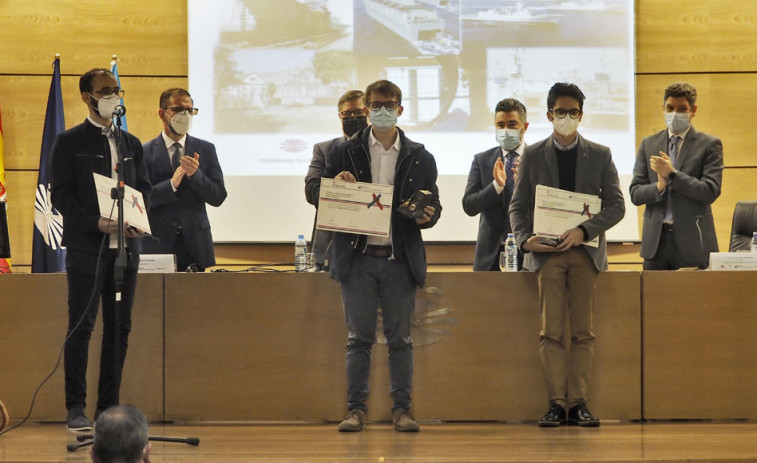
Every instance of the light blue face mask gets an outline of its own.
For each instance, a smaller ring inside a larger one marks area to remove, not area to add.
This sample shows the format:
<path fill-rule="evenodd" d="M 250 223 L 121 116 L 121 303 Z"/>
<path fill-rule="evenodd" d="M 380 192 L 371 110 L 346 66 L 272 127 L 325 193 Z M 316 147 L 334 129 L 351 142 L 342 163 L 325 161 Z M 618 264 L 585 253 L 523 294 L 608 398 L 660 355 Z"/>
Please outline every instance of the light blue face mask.
<path fill-rule="evenodd" d="M 370 110 L 370 122 L 378 131 L 383 132 L 391 131 L 397 123 L 398 113 L 398 109 L 388 110 L 383 106 L 378 110 Z"/>
<path fill-rule="evenodd" d="M 497 128 L 495 137 L 499 145 L 506 151 L 511 151 L 516 149 L 521 143 L 520 135 L 520 131 L 517 129 L 504 128 L 506 129 Z"/>
<path fill-rule="evenodd" d="M 687 130 L 690 126 L 690 113 L 674 112 L 665 112 L 664 116 L 666 124 L 670 131 L 675 134 L 679 134 Z"/>

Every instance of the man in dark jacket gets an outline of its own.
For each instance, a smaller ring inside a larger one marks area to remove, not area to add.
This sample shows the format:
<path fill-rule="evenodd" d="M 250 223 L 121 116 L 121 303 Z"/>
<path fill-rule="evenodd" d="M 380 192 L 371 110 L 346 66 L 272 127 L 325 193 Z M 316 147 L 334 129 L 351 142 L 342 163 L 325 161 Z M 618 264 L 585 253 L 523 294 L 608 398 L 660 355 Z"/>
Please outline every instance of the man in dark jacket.
<path fill-rule="evenodd" d="M 337 145 L 328 160 L 324 177 L 351 182 L 361 182 L 393 185 L 391 225 L 389 238 L 335 232 L 333 239 L 331 277 L 340 282 L 346 321 L 349 331 L 346 364 L 347 375 L 348 417 L 339 424 L 339 432 L 360 431 L 364 428 L 372 345 L 376 342 L 377 308 L 381 307 L 383 328 L 389 350 L 390 394 L 393 400 L 393 423 L 396 430 L 403 432 L 417 432 L 419 427 L 410 414 L 413 361 L 412 340 L 410 336 L 411 320 L 414 309 L 416 287 L 424 286 L 426 273 L 425 251 L 420 230 L 432 227 L 439 219 L 441 208 L 436 182 L 437 170 L 434 158 L 423 146 L 406 138 L 404 132 L 396 127 L 397 117 L 402 114 L 402 92 L 395 84 L 382 79 L 369 85 L 365 92 L 366 106 L 364 110 L 372 125 L 360 131 L 348 141 Z M 412 219 L 397 212 L 397 208 L 419 190 L 429 190 L 432 199 L 421 217 Z"/>
<path fill-rule="evenodd" d="M 150 186 L 141 143 L 135 136 L 114 127 L 113 114 L 122 94 L 114 75 L 106 69 L 93 69 L 81 76 L 79 85 L 82 100 L 88 107 L 89 115 L 84 122 L 57 136 L 52 151 L 51 199 L 53 204 L 63 215 L 63 245 L 67 247 L 66 264 L 69 314 L 67 339 L 64 352 L 66 406 L 68 411 L 67 426 L 73 430 L 89 430 L 92 426 L 84 412 L 86 405 L 86 376 L 89 342 L 97 314 L 98 298 L 102 297 L 103 333 L 96 415 L 119 402 L 121 375 L 126 353 L 139 261 L 138 231 L 125 225 L 127 259 L 119 310 L 116 314 L 116 292 L 114 271 L 117 253 L 108 243 L 116 241 L 117 229 L 115 214 L 111 220 L 101 217 L 93 173 L 115 178 L 119 150 L 123 159 L 124 183 L 142 192 L 145 201 L 149 201 Z"/>
<path fill-rule="evenodd" d="M 227 196 L 223 176 L 214 144 L 188 135 L 192 119 L 197 112 L 190 94 L 182 88 L 170 88 L 161 93 L 158 113 L 164 128 L 160 135 L 144 145 L 144 152 L 153 189 L 149 218 L 153 237 L 142 238 L 142 252 L 148 253 L 176 254 L 177 269 L 182 272 L 188 269 L 203 271 L 208 267 L 215 265 L 215 257 L 210 225 L 206 209 L 206 203 L 216 207 L 220 206 Z"/>

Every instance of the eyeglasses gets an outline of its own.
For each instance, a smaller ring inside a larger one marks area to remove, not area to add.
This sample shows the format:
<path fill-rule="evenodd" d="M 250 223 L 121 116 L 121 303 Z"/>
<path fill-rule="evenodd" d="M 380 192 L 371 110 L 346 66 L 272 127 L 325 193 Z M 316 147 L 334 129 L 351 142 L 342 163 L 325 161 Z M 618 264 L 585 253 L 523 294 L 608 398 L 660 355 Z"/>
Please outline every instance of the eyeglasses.
<path fill-rule="evenodd" d="M 364 110 L 353 110 L 351 111 L 343 111 L 339 113 L 342 118 L 359 117 L 364 117 L 365 115 L 363 111 Z"/>
<path fill-rule="evenodd" d="M 559 119 L 564 119 L 568 114 L 571 119 L 578 119 L 581 113 L 580 109 L 574 109 L 568 110 L 557 108 L 552 111 L 553 116 Z"/>
<path fill-rule="evenodd" d="M 118 88 L 111 89 L 106 87 L 102 89 L 93 91 L 93 93 L 94 93 L 101 96 L 102 97 L 106 96 L 115 95 L 121 98 L 123 98 L 125 93 L 125 91 Z"/>
<path fill-rule="evenodd" d="M 198 108 L 187 108 L 180 106 L 172 106 L 174 107 L 169 107 L 164 109 L 169 109 L 174 113 L 179 114 L 183 114 L 186 112 L 191 115 L 197 115 L 197 114 L 199 110 Z"/>
<path fill-rule="evenodd" d="M 383 102 L 379 101 L 373 101 L 368 103 L 368 106 L 370 110 L 378 111 L 383 107 L 390 111 L 397 109 L 399 107 L 399 103 L 396 101 L 387 101 Z"/>

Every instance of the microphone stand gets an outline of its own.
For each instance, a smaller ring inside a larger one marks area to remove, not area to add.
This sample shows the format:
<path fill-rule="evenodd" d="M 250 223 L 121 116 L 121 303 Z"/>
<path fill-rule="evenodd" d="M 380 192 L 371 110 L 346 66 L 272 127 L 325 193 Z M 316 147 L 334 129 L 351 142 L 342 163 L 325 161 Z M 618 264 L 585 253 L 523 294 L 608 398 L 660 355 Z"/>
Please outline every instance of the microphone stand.
<path fill-rule="evenodd" d="M 124 186 L 125 182 L 124 155 L 122 147 L 121 128 L 122 123 L 121 118 L 125 113 L 125 108 L 119 105 L 114 113 L 117 128 L 114 132 L 117 158 L 117 180 L 116 187 L 111 190 L 111 198 L 117 201 L 117 255 L 114 267 L 114 282 L 115 294 L 114 317 L 114 355 L 115 361 L 113 367 L 114 379 L 117 383 L 116 388 L 120 392 L 120 386 L 122 369 L 120 347 L 121 335 L 120 325 L 121 321 L 121 309 L 124 275 L 127 264 L 127 257 L 125 245 L 124 224 Z"/>

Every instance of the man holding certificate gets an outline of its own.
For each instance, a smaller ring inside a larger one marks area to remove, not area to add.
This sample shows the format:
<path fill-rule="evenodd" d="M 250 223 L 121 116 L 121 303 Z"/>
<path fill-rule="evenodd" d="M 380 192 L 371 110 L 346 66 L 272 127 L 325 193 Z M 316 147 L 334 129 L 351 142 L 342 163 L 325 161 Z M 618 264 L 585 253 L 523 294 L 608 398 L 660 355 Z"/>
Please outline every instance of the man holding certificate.
<path fill-rule="evenodd" d="M 373 229 L 355 223 L 352 232 L 336 232 L 333 238 L 331 276 L 341 283 L 341 291 L 348 332 L 347 354 L 346 359 L 348 416 L 338 427 L 340 432 L 360 431 L 364 428 L 372 347 L 376 340 L 377 314 L 380 307 L 389 354 L 390 394 L 393 400 L 393 423 L 396 430 L 402 432 L 417 432 L 419 427 L 410 414 L 413 365 L 413 347 L 410 335 L 411 319 L 414 309 L 416 288 L 424 286 L 426 274 L 425 252 L 420 229 L 433 227 L 439 219 L 441 208 L 436 182 L 437 170 L 434 158 L 421 144 L 409 140 L 396 124 L 403 110 L 401 90 L 392 82 L 381 80 L 367 86 L 364 111 L 372 125 L 361 130 L 345 143 L 338 144 L 327 158 L 325 177 L 352 184 L 362 182 L 384 188 L 393 187 L 391 200 L 377 189 L 361 207 L 366 211 L 374 210 L 377 215 L 390 209 L 388 234 L 356 231 Z M 344 200 L 344 214 L 352 213 L 358 221 L 369 213 L 355 211 L 357 200 Z M 415 208 L 402 204 L 423 195 L 430 201 L 428 205 Z M 344 193 L 344 198 L 359 198 L 359 192 Z M 319 224 L 321 212 L 326 209 L 323 204 L 319 209 Z M 413 211 L 403 215 L 401 208 Z M 331 196 L 332 205 L 337 200 Z"/>
<path fill-rule="evenodd" d="M 518 175 L 510 207 L 510 222 L 519 247 L 525 253 L 524 268 L 538 272 L 539 298 L 541 319 L 540 354 L 549 396 L 549 410 L 539 421 L 539 426 L 550 427 L 568 424 L 594 427 L 599 426 L 599 420 L 587 409 L 588 386 L 593 354 L 593 321 L 595 284 L 599 272 L 607 269 L 605 232 L 624 217 L 625 207 L 617 173 L 609 148 L 584 139 L 576 131 L 583 114 L 584 95 L 575 84 L 557 83 L 549 90 L 547 119 L 553 124 L 553 133 L 550 137 L 526 148 L 519 165 Z M 565 219 L 571 211 L 570 202 L 565 201 L 559 218 L 547 222 L 546 227 L 561 223 L 578 223 L 563 230 L 560 235 L 546 234 L 535 228 L 535 216 L 552 201 L 537 194 L 537 186 L 562 190 L 581 194 L 583 208 L 573 213 L 579 220 L 570 222 Z M 571 347 L 568 353 L 563 344 L 564 325 L 567 321 L 570 325 Z M 599 211 L 591 207 L 592 197 L 599 197 Z M 588 243 L 596 239 L 597 243 L 594 247 Z"/>
<path fill-rule="evenodd" d="M 68 287 L 68 330 L 64 353 L 65 387 L 68 428 L 72 430 L 90 430 L 92 425 L 85 414 L 87 386 L 86 377 L 89 341 L 96 320 L 99 302 L 102 297 L 103 329 L 97 406 L 94 418 L 111 406 L 118 404 L 122 370 L 126 354 L 139 261 L 138 230 L 125 223 L 124 230 L 127 259 L 124 275 L 120 314 L 116 314 L 116 295 L 113 272 L 118 251 L 108 244 L 117 241 L 117 209 L 113 207 L 112 219 L 101 217 L 94 173 L 115 179 L 120 150 L 125 183 L 142 193 L 143 199 L 148 200 L 151 190 L 141 142 L 132 135 L 113 126 L 113 115 L 123 94 L 114 75 L 106 69 L 92 69 L 81 76 L 79 83 L 81 98 L 87 107 L 89 115 L 82 123 L 58 135 L 52 149 L 51 200 L 63 217 L 63 245 L 67 246 L 66 267 Z"/>

